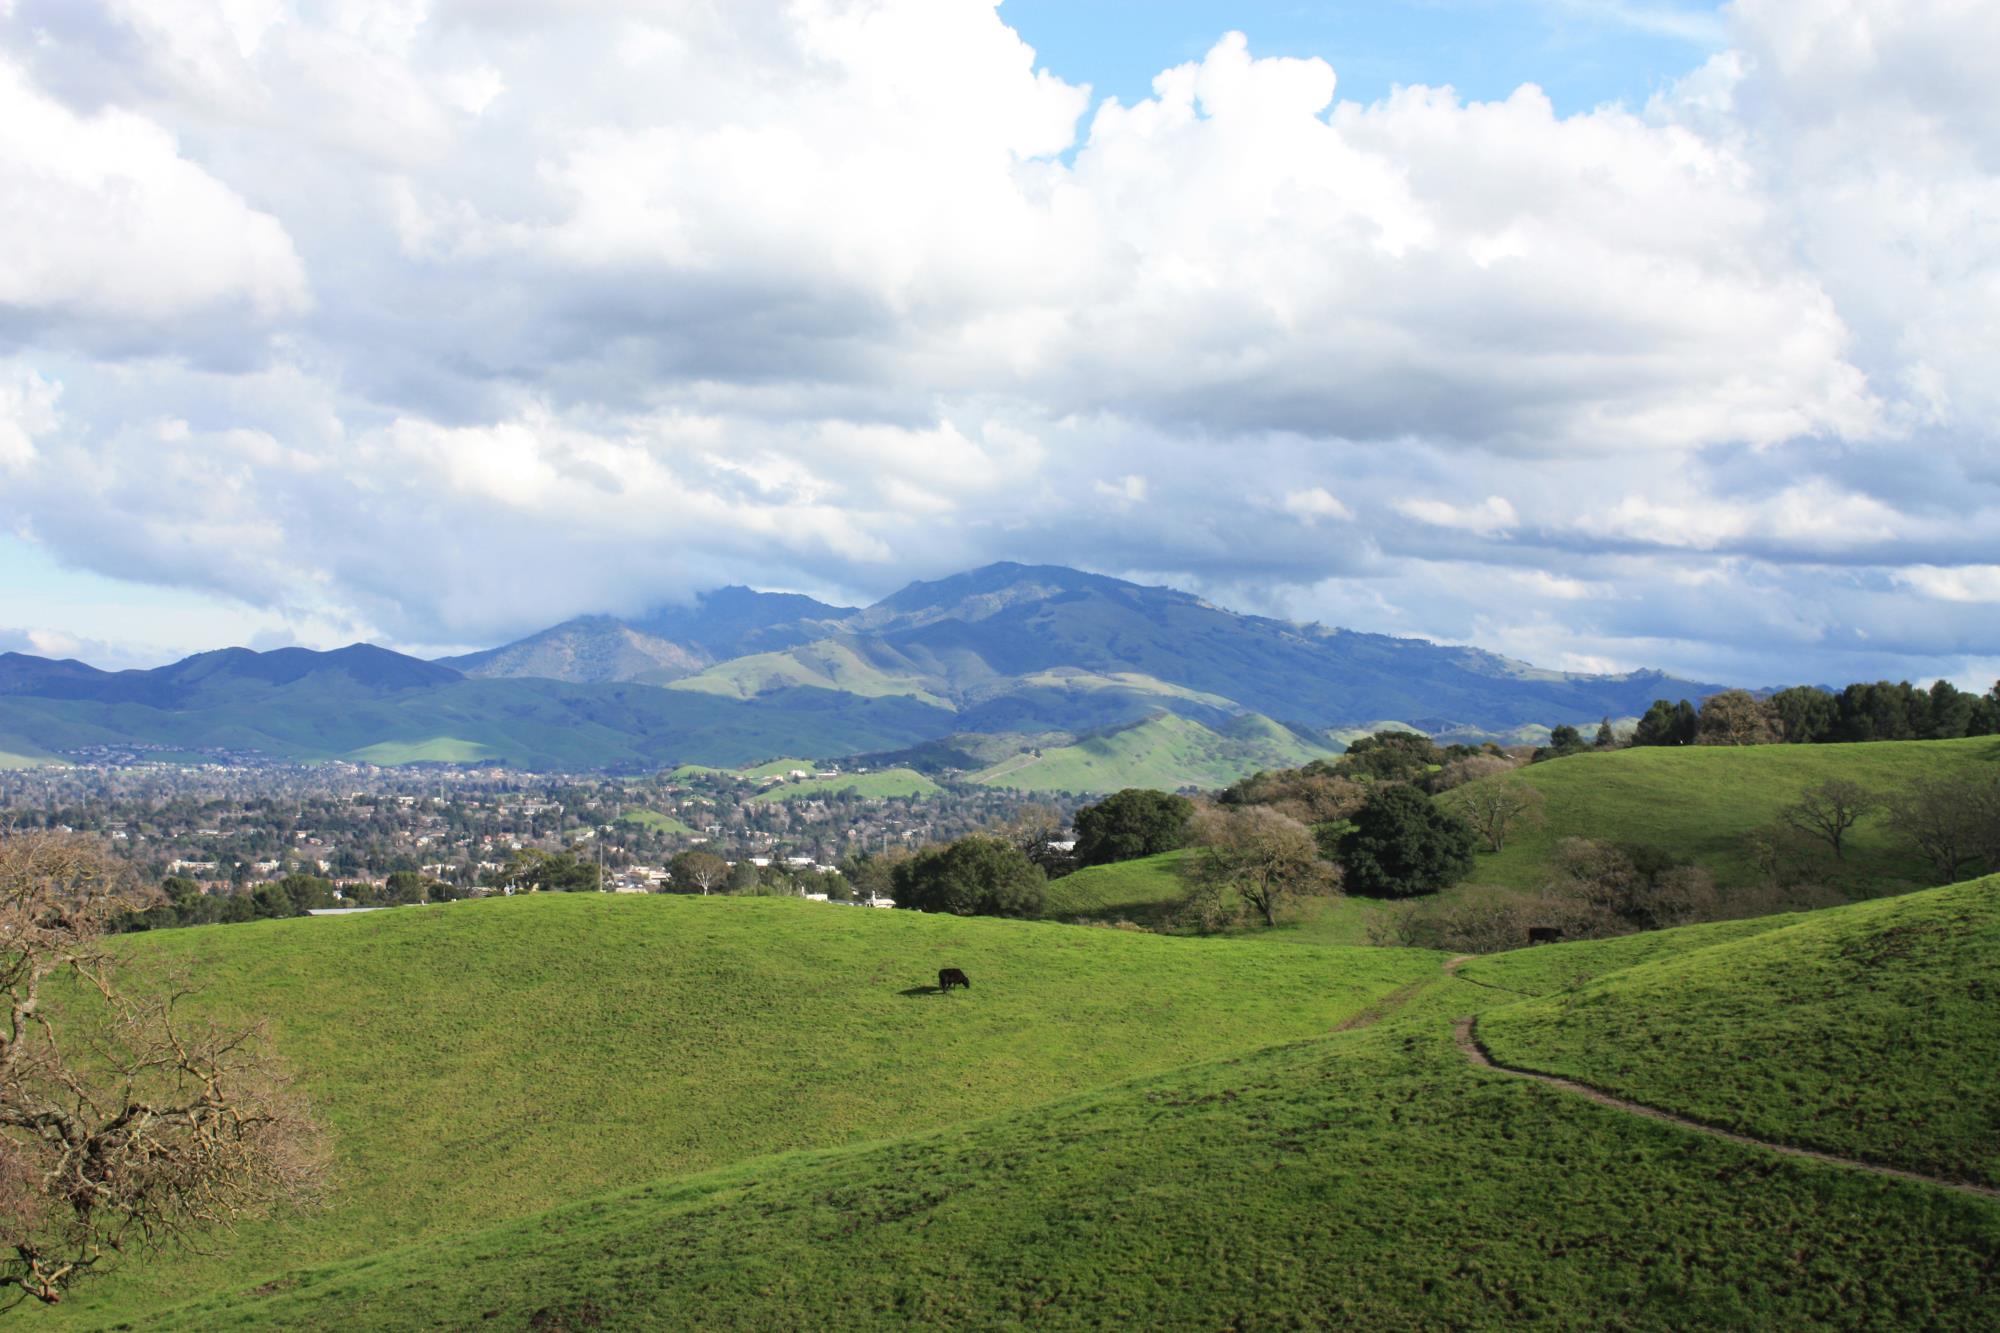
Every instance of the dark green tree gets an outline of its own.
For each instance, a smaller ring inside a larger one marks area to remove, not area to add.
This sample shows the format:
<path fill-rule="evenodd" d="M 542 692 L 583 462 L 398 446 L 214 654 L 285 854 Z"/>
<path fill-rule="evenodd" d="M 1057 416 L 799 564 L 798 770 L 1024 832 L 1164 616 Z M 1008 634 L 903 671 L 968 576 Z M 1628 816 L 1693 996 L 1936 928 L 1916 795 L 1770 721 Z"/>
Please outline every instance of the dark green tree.
<path fill-rule="evenodd" d="M 1433 893 L 1465 877 L 1473 868 L 1475 833 L 1466 822 L 1408 786 L 1398 784 L 1377 788 L 1353 819 L 1354 826 L 1337 844 L 1345 876 L 1345 888 L 1350 894 L 1396 898 Z"/>
<path fill-rule="evenodd" d="M 1797 744 L 1817 742 L 1830 739 L 1837 725 L 1839 715 L 1835 697 L 1822 690 L 1809 686 L 1798 686 L 1782 690 L 1771 696 L 1770 703 L 1777 714 L 1785 742 Z"/>
<path fill-rule="evenodd" d="M 423 875 L 413 870 L 398 870 L 390 873 L 386 878 L 384 893 L 385 901 L 391 904 L 403 905 L 425 902 L 426 892 Z"/>
<path fill-rule="evenodd" d="M 1039 915 L 1045 898 L 1046 875 L 1019 850 L 1000 839 L 975 835 L 942 847 L 927 848 L 893 870 L 894 897 L 898 907 L 953 914 L 1028 917 Z"/>
<path fill-rule="evenodd" d="M 304 912 L 294 901 L 282 881 L 259 885 L 250 895 L 254 916 L 258 918 L 282 918 L 300 915 Z"/>
<path fill-rule="evenodd" d="M 1654 701 L 1639 720 L 1633 735 L 1633 745 L 1638 746 L 1661 746 L 1679 743 L 1675 733 L 1676 714 L 1674 705 L 1665 699 Z"/>
<path fill-rule="evenodd" d="M 320 877 L 297 872 L 284 877 L 280 882 L 297 908 L 301 910 L 329 907 L 335 905 L 333 882 Z"/>
<path fill-rule="evenodd" d="M 1090 866 L 1128 860 L 1179 849 L 1187 844 L 1194 806 L 1187 798 L 1154 790 L 1127 788 L 1099 803 L 1079 810 L 1075 818 L 1077 837 L 1075 856 L 1078 866 Z"/>
<path fill-rule="evenodd" d="M 1339 769 L 1348 777 L 1376 781 L 1420 782 L 1444 760 L 1431 738 L 1420 733 L 1398 730 L 1384 730 L 1352 742 L 1337 762 Z"/>

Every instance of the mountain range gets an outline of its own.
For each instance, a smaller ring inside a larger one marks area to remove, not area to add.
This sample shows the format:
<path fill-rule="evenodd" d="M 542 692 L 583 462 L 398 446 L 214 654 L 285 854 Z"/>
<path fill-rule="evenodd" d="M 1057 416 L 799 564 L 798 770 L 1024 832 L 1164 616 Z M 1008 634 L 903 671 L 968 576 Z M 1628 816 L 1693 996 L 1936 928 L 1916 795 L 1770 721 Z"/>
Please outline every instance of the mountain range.
<path fill-rule="evenodd" d="M 428 662 L 362 643 L 333 652 L 220 650 L 150 671 L 103 672 L 79 662 L 0 654 L 0 752 L 30 758 L 141 744 L 172 755 L 224 750 L 299 760 L 498 762 L 537 768 L 639 768 L 675 762 L 739 763 L 783 752 L 830 758 L 910 747 L 993 756 L 996 738 L 1019 737 L 1021 751 L 1122 736 L 1105 754 L 1136 744 L 1132 729 L 1165 720 L 1175 749 L 1204 754 L 1203 773 L 1227 769 L 1231 737 L 1254 737 L 1258 754 L 1332 753 L 1347 736 L 1395 722 L 1437 734 L 1508 737 L 1639 713 L 1654 697 L 1699 698 L 1722 687 L 1646 672 L 1590 676 L 1550 671 L 1476 649 L 1232 613 L 1187 593 L 1058 567 L 1001 564 L 906 588 L 866 608 L 832 606 L 806 597 L 729 587 L 640 617 L 585 616 L 487 651 Z M 1051 775 L 1103 766 L 1041 765 Z"/>

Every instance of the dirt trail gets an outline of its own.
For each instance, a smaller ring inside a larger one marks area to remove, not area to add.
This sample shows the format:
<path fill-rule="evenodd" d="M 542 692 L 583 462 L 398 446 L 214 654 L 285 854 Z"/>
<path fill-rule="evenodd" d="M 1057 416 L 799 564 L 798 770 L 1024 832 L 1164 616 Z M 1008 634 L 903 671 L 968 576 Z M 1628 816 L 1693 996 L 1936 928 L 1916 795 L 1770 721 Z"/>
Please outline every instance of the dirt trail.
<path fill-rule="evenodd" d="M 1439 978 L 1431 977 L 1404 985 L 1358 1013 L 1336 1025 L 1331 1031 L 1337 1033 L 1356 1031 L 1373 1026 L 1405 1006 L 1415 995 L 1434 983 Z M 1458 969 L 1466 963 L 1475 959 L 1478 955 L 1464 954 L 1448 959 L 1442 966 L 1443 976 L 1458 977 Z M 1457 979 L 1469 981 L 1473 979 L 1460 977 Z"/>
<path fill-rule="evenodd" d="M 1474 1017 L 1462 1017 L 1455 1026 L 1458 1045 L 1469 1061 L 1477 1067 L 1535 1080 L 1588 1099 L 1606 1107 L 1668 1123 L 1731 1142 L 1883 1176 L 1933 1185 L 1985 1198 L 2000 1199 L 2000 1188 L 1935 1176 L 1744 1135 L 1677 1114 L 1615 1096 L 1593 1087 L 1567 1078 L 1500 1063 L 1492 1058 L 1476 1038 Z M 1464 960 L 1456 959 L 1446 965 L 1448 972 Z"/>

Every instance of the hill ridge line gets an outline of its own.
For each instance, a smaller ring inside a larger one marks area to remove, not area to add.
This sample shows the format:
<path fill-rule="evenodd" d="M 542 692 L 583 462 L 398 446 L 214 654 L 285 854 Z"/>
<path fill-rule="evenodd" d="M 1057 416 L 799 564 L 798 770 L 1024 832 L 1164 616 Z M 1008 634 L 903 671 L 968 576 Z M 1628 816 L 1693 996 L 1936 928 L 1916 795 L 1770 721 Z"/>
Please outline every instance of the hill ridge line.
<path fill-rule="evenodd" d="M 1705 1135 L 1742 1145 L 1897 1179 L 1931 1185 L 1984 1198 L 2000 1200 L 2000 1187 L 1928 1174 L 1744 1134 L 1677 1113 L 1621 1097 L 1581 1081 L 1497 1061 L 1476 1037 L 1476 1015 L 1460 1017 L 1454 1029 L 1459 1049 L 1475 1067 L 1536 1081 L 1580 1096 L 1614 1110 L 1673 1124 Z"/>

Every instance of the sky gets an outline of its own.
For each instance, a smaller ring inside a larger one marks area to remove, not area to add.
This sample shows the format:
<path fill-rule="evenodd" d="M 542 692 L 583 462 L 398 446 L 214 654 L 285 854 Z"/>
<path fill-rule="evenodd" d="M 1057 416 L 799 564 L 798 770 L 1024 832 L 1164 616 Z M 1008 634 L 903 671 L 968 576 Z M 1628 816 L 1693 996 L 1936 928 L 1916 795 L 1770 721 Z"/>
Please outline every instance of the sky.
<path fill-rule="evenodd" d="M 1324 4 L 1193 0 L 91 0 L 0 0 L 0 648 L 139 666 L 226 644 L 333 646 L 363 638 L 426 654 L 498 643 L 583 612 L 635 612 L 731 582 L 857 602 L 993 560 L 1058 563 L 1185 588 L 1242 610 L 1481 646 L 1559 669 L 1667 671 L 1746 685 L 1941 677 L 1985 689 L 2000 669 L 2000 6 L 1969 0 L 1441 0 Z"/>

